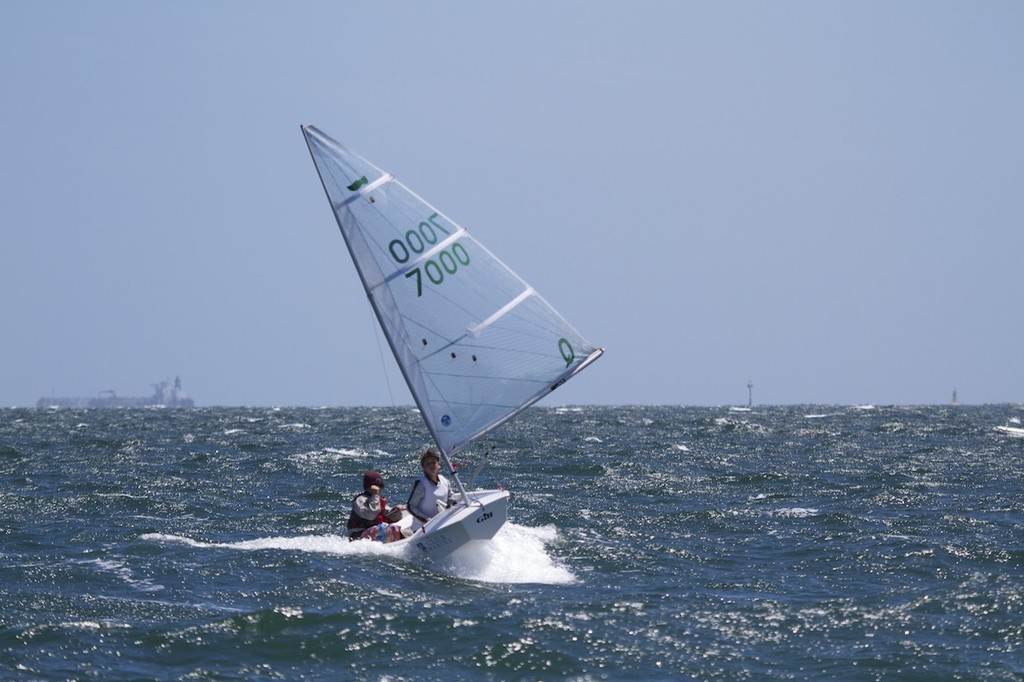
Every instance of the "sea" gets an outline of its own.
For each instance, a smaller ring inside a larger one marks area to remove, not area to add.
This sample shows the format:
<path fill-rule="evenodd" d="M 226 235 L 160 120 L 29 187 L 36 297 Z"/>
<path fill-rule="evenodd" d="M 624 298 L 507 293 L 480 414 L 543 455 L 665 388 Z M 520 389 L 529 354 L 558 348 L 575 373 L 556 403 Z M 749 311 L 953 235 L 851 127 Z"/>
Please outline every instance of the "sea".
<path fill-rule="evenodd" d="M 346 540 L 344 526 L 364 469 L 381 471 L 391 502 L 405 501 L 429 438 L 417 410 L 409 408 L 0 409 L 0 680 L 834 680 L 1023 680 L 1024 672 L 1024 443 L 993 428 L 1024 415 L 1021 405 L 955 406 L 805 406 L 758 407 L 532 407 L 456 459 L 462 479 L 510 491 L 509 521 L 484 550 L 437 564 L 424 563 L 399 546 Z"/>

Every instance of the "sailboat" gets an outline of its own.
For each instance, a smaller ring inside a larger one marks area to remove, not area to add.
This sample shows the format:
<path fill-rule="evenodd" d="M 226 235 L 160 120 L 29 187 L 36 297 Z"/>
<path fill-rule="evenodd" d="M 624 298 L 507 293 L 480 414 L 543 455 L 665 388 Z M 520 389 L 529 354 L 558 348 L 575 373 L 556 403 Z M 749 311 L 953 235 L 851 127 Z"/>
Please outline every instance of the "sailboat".
<path fill-rule="evenodd" d="M 1008 419 L 1006 424 L 994 427 L 996 431 L 1014 438 L 1024 438 L 1024 427 L 1021 426 L 1021 421 L 1018 417 L 1013 417 Z"/>
<path fill-rule="evenodd" d="M 387 173 L 309 124 L 300 127 L 343 237 L 380 326 L 455 487 L 458 502 L 421 525 L 407 510 L 401 523 L 406 537 L 397 541 L 415 546 L 414 553 L 430 559 L 441 559 L 458 550 L 489 542 L 507 520 L 509 493 L 505 490 L 467 490 L 452 463 L 452 457 L 566 382 L 600 357 L 604 349 L 593 346 L 535 291 L 460 226 Z"/>

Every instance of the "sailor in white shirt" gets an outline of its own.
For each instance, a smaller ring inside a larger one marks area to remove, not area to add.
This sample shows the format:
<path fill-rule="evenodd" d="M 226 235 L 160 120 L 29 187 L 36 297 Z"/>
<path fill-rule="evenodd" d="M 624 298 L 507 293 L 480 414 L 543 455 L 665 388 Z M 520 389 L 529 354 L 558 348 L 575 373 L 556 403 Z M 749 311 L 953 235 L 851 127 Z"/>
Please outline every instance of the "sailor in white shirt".
<path fill-rule="evenodd" d="M 421 457 L 421 464 L 423 471 L 423 475 L 417 478 L 413 486 L 408 502 L 408 508 L 414 516 L 424 523 L 452 503 L 452 495 L 449 481 L 440 473 L 441 469 L 440 455 L 433 449 L 428 449 Z"/>

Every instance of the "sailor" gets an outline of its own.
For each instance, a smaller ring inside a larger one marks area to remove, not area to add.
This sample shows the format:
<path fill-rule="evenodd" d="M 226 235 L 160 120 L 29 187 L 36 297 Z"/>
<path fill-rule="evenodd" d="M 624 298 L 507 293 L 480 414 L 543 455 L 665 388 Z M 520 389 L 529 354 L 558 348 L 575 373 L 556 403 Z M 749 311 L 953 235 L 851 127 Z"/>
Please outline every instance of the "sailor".
<path fill-rule="evenodd" d="M 431 447 L 425 451 L 420 460 L 423 473 L 414 483 L 408 502 L 407 507 L 415 517 L 424 523 L 452 504 L 453 498 L 449 482 L 441 473 L 440 455 Z"/>
<path fill-rule="evenodd" d="M 352 502 L 352 507 L 347 526 L 350 539 L 359 539 L 366 530 L 380 524 L 396 523 L 401 517 L 402 505 L 388 507 L 386 499 L 380 494 L 385 484 L 383 478 L 377 471 L 369 470 L 363 474 L 363 492 L 357 495 Z"/>

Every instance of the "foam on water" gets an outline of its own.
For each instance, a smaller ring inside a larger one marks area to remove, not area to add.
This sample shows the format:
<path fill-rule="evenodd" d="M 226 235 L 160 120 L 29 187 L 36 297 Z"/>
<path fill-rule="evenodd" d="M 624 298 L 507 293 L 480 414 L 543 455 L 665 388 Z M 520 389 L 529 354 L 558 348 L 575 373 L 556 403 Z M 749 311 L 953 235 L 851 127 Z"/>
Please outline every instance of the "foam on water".
<path fill-rule="evenodd" d="M 439 567 L 453 575 L 466 579 L 492 583 L 505 583 L 570 584 L 576 582 L 576 578 L 570 570 L 552 558 L 545 549 L 547 544 L 557 541 L 558 533 L 556 526 L 533 528 L 507 522 L 492 540 L 467 552 L 460 551 L 447 558 Z"/>
<path fill-rule="evenodd" d="M 336 535 L 310 535 L 287 537 L 271 537 L 226 543 L 206 542 L 179 535 L 156 533 L 148 533 L 139 537 L 147 541 L 177 543 L 199 548 L 224 548 L 248 551 L 271 550 L 296 551 L 343 555 L 374 554 L 400 554 L 400 548 L 373 542 L 351 542 L 347 537 Z"/>
<path fill-rule="evenodd" d="M 546 551 L 546 544 L 557 541 L 558 531 L 554 526 L 533 528 L 507 523 L 491 541 L 456 553 L 431 567 L 458 578 L 493 583 L 571 584 L 577 581 L 573 573 L 552 558 Z M 387 544 L 369 541 L 350 541 L 345 537 L 337 535 L 310 535 L 287 537 L 271 537 L 224 543 L 198 541 L 184 536 L 159 533 L 146 533 L 139 538 L 146 541 L 178 543 L 200 548 L 226 548 L 247 551 L 274 550 L 311 552 L 347 556 L 369 555 L 390 556 L 397 560 L 418 561 L 410 544 Z"/>

